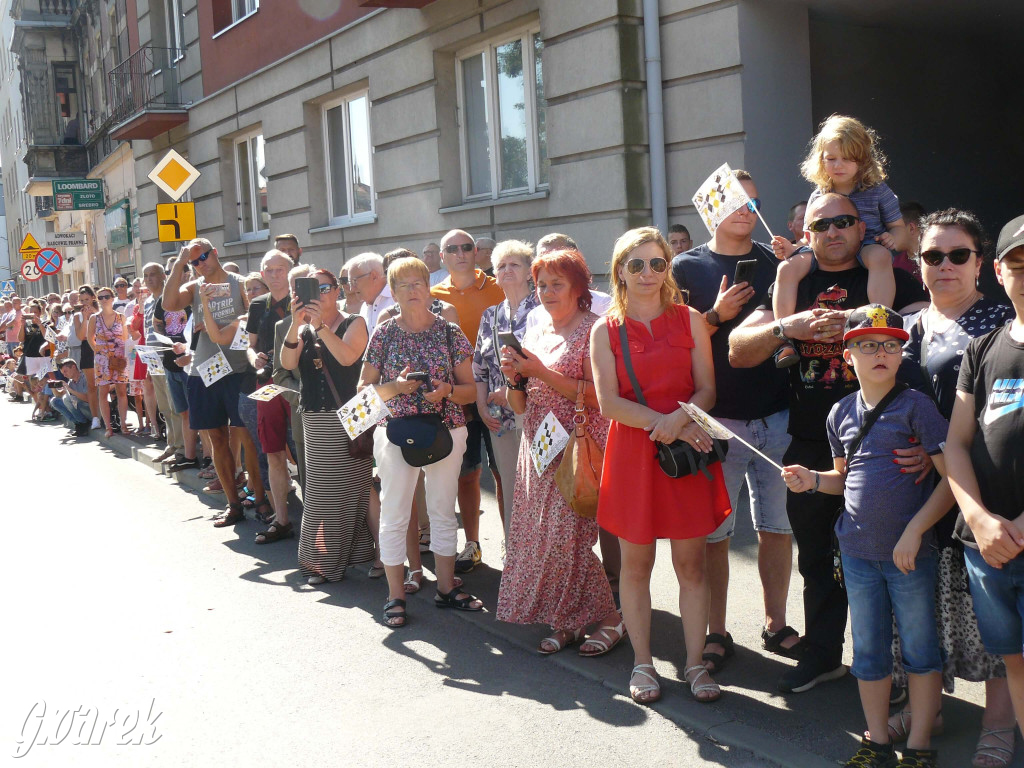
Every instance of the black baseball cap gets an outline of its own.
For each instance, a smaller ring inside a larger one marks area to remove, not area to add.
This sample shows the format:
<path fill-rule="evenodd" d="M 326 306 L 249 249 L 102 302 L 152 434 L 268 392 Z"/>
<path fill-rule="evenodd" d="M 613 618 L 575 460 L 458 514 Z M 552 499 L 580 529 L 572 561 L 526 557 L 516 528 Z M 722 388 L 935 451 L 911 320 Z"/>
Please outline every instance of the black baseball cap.
<path fill-rule="evenodd" d="M 1000 232 L 997 243 L 996 254 L 996 260 L 998 261 L 1005 257 L 1008 252 L 1019 246 L 1024 245 L 1024 214 L 1013 219 L 1004 226 Z"/>

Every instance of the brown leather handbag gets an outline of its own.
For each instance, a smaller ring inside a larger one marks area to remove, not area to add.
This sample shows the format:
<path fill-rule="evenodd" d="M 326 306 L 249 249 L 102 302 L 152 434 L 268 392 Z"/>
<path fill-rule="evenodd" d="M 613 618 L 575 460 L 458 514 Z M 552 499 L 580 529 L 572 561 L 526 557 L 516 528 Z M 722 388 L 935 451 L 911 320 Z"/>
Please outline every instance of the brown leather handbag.
<path fill-rule="evenodd" d="M 127 366 L 127 360 L 125 357 L 115 356 L 110 356 L 108 359 L 108 366 L 109 370 L 115 373 L 120 373 L 124 372 Z"/>
<path fill-rule="evenodd" d="M 555 475 L 555 482 L 560 492 L 574 512 L 582 518 L 596 518 L 604 453 L 587 429 L 588 421 L 584 407 L 584 393 L 585 381 L 580 379 L 573 421 L 575 428 L 564 450 L 562 458 Z"/>

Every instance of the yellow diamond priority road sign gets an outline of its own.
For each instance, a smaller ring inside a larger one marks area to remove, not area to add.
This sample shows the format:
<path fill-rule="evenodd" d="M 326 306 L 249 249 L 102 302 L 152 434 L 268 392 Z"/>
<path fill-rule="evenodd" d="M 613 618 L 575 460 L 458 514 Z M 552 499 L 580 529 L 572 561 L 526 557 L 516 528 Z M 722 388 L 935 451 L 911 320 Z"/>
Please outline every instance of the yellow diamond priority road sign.
<path fill-rule="evenodd" d="M 179 200 L 182 196 L 200 176 L 200 172 L 185 160 L 182 156 L 172 149 L 163 158 L 148 175 L 148 178 L 175 201 Z"/>

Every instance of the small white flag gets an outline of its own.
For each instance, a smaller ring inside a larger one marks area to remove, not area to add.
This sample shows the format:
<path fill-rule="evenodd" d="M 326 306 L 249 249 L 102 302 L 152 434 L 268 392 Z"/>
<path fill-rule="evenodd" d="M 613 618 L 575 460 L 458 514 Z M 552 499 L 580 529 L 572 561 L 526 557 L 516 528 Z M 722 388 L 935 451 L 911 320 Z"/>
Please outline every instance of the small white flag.
<path fill-rule="evenodd" d="M 248 395 L 249 398 L 258 401 L 269 402 L 284 392 L 294 392 L 298 391 L 275 384 L 269 384 Z"/>
<path fill-rule="evenodd" d="M 717 420 L 692 403 L 684 403 L 680 401 L 680 406 L 687 412 L 697 425 L 701 427 L 711 438 L 722 440 L 734 439 L 748 447 L 755 453 L 781 471 L 782 466 L 751 444 L 730 430 Z"/>
<path fill-rule="evenodd" d="M 336 412 L 349 438 L 353 440 L 386 416 L 391 416 L 391 412 L 384 401 L 373 386 L 368 386 L 359 392 Z"/>
<path fill-rule="evenodd" d="M 235 335 L 230 345 L 230 349 L 236 351 L 241 351 L 249 349 L 249 333 L 245 331 L 243 324 L 239 322 Z"/>
<path fill-rule="evenodd" d="M 539 426 L 530 446 L 530 454 L 538 475 L 540 477 L 554 459 L 566 446 L 569 440 L 569 434 L 550 410 Z"/>
<path fill-rule="evenodd" d="M 137 345 L 136 350 L 138 358 L 144 362 L 147 366 L 154 367 L 162 367 L 162 359 L 158 351 L 152 347 L 143 345 Z"/>
<path fill-rule="evenodd" d="M 44 330 L 44 337 L 46 341 L 55 344 L 57 343 L 57 336 L 52 327 L 46 326 Z"/>
<path fill-rule="evenodd" d="M 748 195 L 728 164 L 724 164 L 708 177 L 693 196 L 692 201 L 694 205 L 712 236 L 725 218 L 751 201 Z"/>
<path fill-rule="evenodd" d="M 232 373 L 232 369 L 230 364 L 222 351 L 218 351 L 217 354 L 195 366 L 195 369 L 207 388 L 217 381 Z"/>

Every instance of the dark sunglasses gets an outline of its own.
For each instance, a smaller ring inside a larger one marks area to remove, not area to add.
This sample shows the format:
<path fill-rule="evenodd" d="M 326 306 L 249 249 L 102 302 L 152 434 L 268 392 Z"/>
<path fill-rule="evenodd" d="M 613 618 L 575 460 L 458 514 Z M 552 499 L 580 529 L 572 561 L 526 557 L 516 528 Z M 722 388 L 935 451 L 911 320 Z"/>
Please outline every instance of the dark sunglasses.
<path fill-rule="evenodd" d="M 336 286 L 332 284 L 328 283 L 326 284 L 319 284 L 319 294 L 324 295 L 330 293 Z"/>
<path fill-rule="evenodd" d="M 102 294 L 104 295 L 99 295 L 96 297 L 100 300 L 109 300 L 113 299 L 113 295 L 109 294 Z"/>
<path fill-rule="evenodd" d="M 209 257 L 212 250 L 201 254 L 194 260 L 189 261 L 190 266 L 196 267 L 200 262 L 205 262 Z"/>
<path fill-rule="evenodd" d="M 445 253 L 450 254 L 456 254 L 461 247 L 462 251 L 467 253 L 472 251 L 476 246 L 472 243 L 465 243 L 461 244 L 450 244 L 445 247 Z"/>
<path fill-rule="evenodd" d="M 74 313 L 70 310 L 66 310 L 68 311 L 63 311 L 63 314 L 66 315 L 71 315 Z"/>
<path fill-rule="evenodd" d="M 809 231 L 820 233 L 827 232 L 830 227 L 834 225 L 838 229 L 842 230 L 850 227 L 860 221 L 859 217 L 849 214 L 844 214 L 838 216 L 818 219 L 809 223 L 806 226 Z"/>
<path fill-rule="evenodd" d="M 635 257 L 627 261 L 625 266 L 628 273 L 634 275 L 640 275 L 648 264 L 654 273 L 661 274 L 667 270 L 668 264 L 667 260 L 662 257 L 654 257 L 648 262 L 641 258 Z"/>
<path fill-rule="evenodd" d="M 968 248 L 956 248 L 946 252 L 936 249 L 924 251 L 920 254 L 921 260 L 930 266 L 936 267 L 942 264 L 943 260 L 948 258 L 951 263 L 958 266 L 966 263 L 972 255 L 978 252 Z"/>
<path fill-rule="evenodd" d="M 760 210 L 761 206 L 761 200 L 755 197 L 750 199 L 750 201 L 746 203 L 746 207 L 751 213 L 755 213 Z"/>
<path fill-rule="evenodd" d="M 348 278 L 343 276 L 339 278 L 339 281 L 342 286 L 347 286 L 348 284 Z"/>

